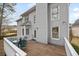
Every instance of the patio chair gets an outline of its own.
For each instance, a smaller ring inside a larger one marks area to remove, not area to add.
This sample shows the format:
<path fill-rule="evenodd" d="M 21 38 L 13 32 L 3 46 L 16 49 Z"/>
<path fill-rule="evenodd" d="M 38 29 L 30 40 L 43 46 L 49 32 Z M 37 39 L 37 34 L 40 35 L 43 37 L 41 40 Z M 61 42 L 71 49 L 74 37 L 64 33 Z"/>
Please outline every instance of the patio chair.
<path fill-rule="evenodd" d="M 25 38 L 20 38 L 18 43 L 18 47 L 22 49 L 25 47 L 26 47 L 27 40 L 26 42 Z"/>

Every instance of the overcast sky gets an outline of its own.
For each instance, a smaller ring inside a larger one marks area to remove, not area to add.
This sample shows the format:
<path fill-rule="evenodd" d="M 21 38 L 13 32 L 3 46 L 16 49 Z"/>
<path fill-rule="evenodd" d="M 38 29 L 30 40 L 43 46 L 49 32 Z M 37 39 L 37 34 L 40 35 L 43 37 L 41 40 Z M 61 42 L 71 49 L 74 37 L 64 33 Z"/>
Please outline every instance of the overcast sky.
<path fill-rule="evenodd" d="M 16 21 L 22 13 L 26 11 L 30 8 L 36 4 L 28 3 L 20 3 L 16 5 L 15 8 L 16 12 L 11 16 L 15 19 L 10 20 L 13 22 L 9 24 L 13 25 L 18 24 L 14 21 Z M 69 10 L 69 23 L 74 23 L 77 18 L 78 20 L 79 16 L 79 4 L 77 3 L 72 3 L 71 5 L 70 3 Z"/>

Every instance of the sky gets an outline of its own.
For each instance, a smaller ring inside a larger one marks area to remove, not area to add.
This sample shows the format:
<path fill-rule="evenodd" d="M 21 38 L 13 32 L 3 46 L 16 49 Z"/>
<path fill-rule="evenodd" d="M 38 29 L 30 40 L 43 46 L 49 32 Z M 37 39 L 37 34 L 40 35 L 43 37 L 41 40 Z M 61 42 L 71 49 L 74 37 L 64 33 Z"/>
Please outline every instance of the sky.
<path fill-rule="evenodd" d="M 12 22 L 8 24 L 12 25 L 17 25 L 16 20 L 18 20 L 21 14 L 28 10 L 29 9 L 36 4 L 30 3 L 20 3 L 16 4 L 16 6 L 14 8 L 16 12 L 9 17 L 13 19 L 9 20 Z"/>
<path fill-rule="evenodd" d="M 23 13 L 29 9 L 36 4 L 30 3 L 19 3 L 15 6 L 15 10 L 16 12 L 12 15 L 10 15 L 14 18 L 10 20 L 13 22 L 11 23 L 9 24 L 11 25 L 16 25 L 17 24 L 16 21 L 22 13 Z M 69 5 L 69 23 L 74 23 L 79 17 L 79 3 L 73 3 Z"/>
<path fill-rule="evenodd" d="M 72 3 L 71 5 L 70 3 L 69 10 L 69 23 L 74 23 L 78 18 L 79 20 L 79 3 Z"/>

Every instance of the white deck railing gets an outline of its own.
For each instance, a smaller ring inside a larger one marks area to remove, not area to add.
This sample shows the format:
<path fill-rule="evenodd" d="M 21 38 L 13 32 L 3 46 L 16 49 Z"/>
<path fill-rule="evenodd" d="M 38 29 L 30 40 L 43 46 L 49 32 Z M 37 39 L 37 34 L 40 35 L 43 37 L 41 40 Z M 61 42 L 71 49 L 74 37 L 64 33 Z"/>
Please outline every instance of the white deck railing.
<path fill-rule="evenodd" d="M 4 38 L 4 50 L 6 55 L 9 56 L 26 56 L 27 54 L 19 48 L 6 38 Z"/>
<path fill-rule="evenodd" d="M 27 55 L 24 51 L 19 48 L 14 44 L 6 38 L 4 38 L 4 50 L 7 56 L 26 56 Z M 75 50 L 66 38 L 64 38 L 65 42 L 65 48 L 67 56 L 78 56 L 77 52 Z"/>
<path fill-rule="evenodd" d="M 75 50 L 66 38 L 64 38 L 65 40 L 65 48 L 67 56 L 78 56 L 77 52 Z"/>

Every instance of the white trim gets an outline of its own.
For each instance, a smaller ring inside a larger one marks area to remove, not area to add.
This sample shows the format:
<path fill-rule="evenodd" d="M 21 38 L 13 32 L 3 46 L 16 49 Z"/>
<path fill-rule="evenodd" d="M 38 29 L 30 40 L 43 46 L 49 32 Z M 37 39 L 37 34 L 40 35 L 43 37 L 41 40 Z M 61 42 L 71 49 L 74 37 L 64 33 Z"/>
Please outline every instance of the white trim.
<path fill-rule="evenodd" d="M 54 26 L 54 27 L 52 25 L 51 30 L 51 39 L 54 40 L 60 40 L 60 26 Z M 57 27 L 58 27 L 59 32 L 58 30 L 59 33 L 58 34 L 59 38 L 53 38 L 52 35 L 52 28 Z"/>
<path fill-rule="evenodd" d="M 52 6 L 50 11 L 51 13 L 51 21 L 55 21 L 60 20 L 60 6 L 56 5 L 56 7 L 54 5 L 53 9 Z M 57 15 L 57 20 L 53 20 L 52 17 L 52 13 L 54 8 L 58 8 L 57 9 L 57 14 L 53 14 L 56 15 Z"/>

